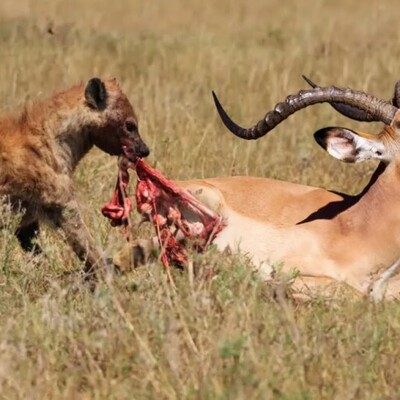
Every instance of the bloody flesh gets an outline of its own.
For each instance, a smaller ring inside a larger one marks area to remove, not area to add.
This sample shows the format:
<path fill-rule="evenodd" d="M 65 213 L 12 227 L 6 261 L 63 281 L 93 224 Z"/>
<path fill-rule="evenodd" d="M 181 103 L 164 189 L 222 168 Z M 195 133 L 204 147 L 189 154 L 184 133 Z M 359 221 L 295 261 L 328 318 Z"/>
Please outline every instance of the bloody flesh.
<path fill-rule="evenodd" d="M 134 164 L 123 158 L 119 164 L 118 179 L 112 200 L 102 208 L 103 215 L 110 219 L 113 226 L 123 225 L 128 230 L 130 223 L 129 217 L 132 205 L 131 199 L 127 195 L 127 188 L 129 181 L 128 168 L 135 170 L 138 178 L 136 189 L 137 211 L 154 225 L 161 250 L 161 260 L 168 271 L 170 264 L 184 266 L 188 261 L 188 253 L 182 239 L 191 243 L 196 251 L 203 252 L 223 228 L 224 223 L 221 217 L 201 203 L 187 191 L 182 189 L 162 175 L 160 171 L 152 168 L 140 158 Z M 191 216 L 189 220 L 186 216 Z"/>

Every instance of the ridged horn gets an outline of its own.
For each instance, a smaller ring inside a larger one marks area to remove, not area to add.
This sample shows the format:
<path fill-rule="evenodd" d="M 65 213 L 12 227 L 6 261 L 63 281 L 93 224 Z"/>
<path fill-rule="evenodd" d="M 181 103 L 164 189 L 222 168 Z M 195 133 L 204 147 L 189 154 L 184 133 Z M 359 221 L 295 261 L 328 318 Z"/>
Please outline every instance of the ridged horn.
<path fill-rule="evenodd" d="M 379 121 L 373 117 L 370 113 L 365 112 L 355 107 L 339 103 L 333 102 L 329 104 L 337 111 L 341 114 L 351 119 L 359 121 L 368 122 Z M 310 79 L 304 75 L 301 77 L 314 89 L 320 86 L 316 84 Z"/>
<path fill-rule="evenodd" d="M 232 133 L 241 138 L 249 140 L 254 140 L 263 136 L 291 115 L 300 110 L 314 104 L 327 102 L 330 103 L 334 102 L 351 106 L 371 115 L 375 121 L 380 121 L 389 126 L 398 109 L 391 104 L 363 92 L 358 92 L 347 89 L 331 86 L 329 87 L 317 87 L 312 90 L 303 90 L 294 95 L 290 95 L 282 102 L 277 104 L 272 111 L 268 112 L 263 119 L 250 128 L 243 128 L 236 124 L 228 115 L 220 103 L 215 93 L 212 93 L 216 107 L 220 117 L 225 125 Z"/>
<path fill-rule="evenodd" d="M 392 104 L 396 107 L 399 108 L 400 102 L 400 81 L 397 81 L 395 85 L 394 92 L 392 100 Z"/>

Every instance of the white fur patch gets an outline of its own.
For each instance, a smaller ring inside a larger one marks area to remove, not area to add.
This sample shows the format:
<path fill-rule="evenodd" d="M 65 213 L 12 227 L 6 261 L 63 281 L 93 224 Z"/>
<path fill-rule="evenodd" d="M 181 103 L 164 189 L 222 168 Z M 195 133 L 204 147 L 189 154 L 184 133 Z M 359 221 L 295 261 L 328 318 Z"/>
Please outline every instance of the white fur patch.
<path fill-rule="evenodd" d="M 384 144 L 378 139 L 372 140 L 361 137 L 349 130 L 342 129 L 340 137 L 336 132 L 327 138 L 326 149 L 330 155 L 342 161 L 356 163 L 371 159 L 375 159 L 383 161 L 388 161 L 388 154 Z"/>

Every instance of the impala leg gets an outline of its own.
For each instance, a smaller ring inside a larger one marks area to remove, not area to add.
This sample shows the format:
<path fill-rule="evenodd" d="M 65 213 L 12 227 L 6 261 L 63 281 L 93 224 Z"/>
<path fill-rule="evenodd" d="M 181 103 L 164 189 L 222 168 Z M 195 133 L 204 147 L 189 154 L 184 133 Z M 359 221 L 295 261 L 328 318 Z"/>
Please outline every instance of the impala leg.
<path fill-rule="evenodd" d="M 160 249 L 157 237 L 150 239 L 138 239 L 131 243 L 127 243 L 124 247 L 113 256 L 113 265 L 123 272 L 127 272 L 131 270 L 140 266 L 145 265 L 158 259 L 158 253 Z"/>
<path fill-rule="evenodd" d="M 382 301 L 385 297 L 386 292 L 388 287 L 389 280 L 400 271 L 400 258 L 398 258 L 391 266 L 380 275 L 378 279 L 373 282 L 369 290 L 369 296 L 373 301 L 377 302 Z"/>

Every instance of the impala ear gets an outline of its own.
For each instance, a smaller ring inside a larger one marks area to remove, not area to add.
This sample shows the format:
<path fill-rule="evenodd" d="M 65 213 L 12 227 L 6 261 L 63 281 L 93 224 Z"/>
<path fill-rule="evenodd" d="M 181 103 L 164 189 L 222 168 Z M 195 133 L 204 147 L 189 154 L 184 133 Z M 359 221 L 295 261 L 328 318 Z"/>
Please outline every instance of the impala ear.
<path fill-rule="evenodd" d="M 86 101 L 89 106 L 90 107 L 97 110 L 102 110 L 106 108 L 107 98 L 107 92 L 104 83 L 98 78 L 93 78 L 88 81 L 84 92 Z"/>
<path fill-rule="evenodd" d="M 382 141 L 373 135 L 354 131 L 349 129 L 337 127 L 327 127 L 329 128 L 324 128 L 314 133 L 314 137 L 318 144 L 328 152 L 332 156 L 342 161 L 350 163 L 356 163 L 371 159 L 376 159 L 384 161 L 388 161 L 388 153 Z"/>

